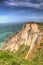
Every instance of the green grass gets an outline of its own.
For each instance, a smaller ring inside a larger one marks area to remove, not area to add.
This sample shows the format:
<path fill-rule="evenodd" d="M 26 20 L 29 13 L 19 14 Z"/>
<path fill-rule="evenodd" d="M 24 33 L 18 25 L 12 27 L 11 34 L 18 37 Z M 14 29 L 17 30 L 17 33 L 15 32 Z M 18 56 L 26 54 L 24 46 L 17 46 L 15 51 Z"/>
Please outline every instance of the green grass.
<path fill-rule="evenodd" d="M 21 46 L 20 46 L 19 50 L 15 53 L 18 54 L 20 56 L 25 57 L 29 49 L 29 46 L 23 45 Z"/>
<path fill-rule="evenodd" d="M 16 53 L 5 51 L 0 51 L 0 65 L 43 65 L 43 48 L 38 48 L 36 53 L 35 53 L 34 57 L 31 61 L 29 60 L 25 60 L 25 58 L 24 58 L 27 53 L 29 49 L 29 47 L 27 46 L 22 45 Z"/>
<path fill-rule="evenodd" d="M 25 59 L 21 57 L 16 54 L 10 52 L 0 51 L 0 65 L 26 65 L 27 63 Z"/>
<path fill-rule="evenodd" d="M 39 48 L 38 48 L 36 53 L 35 54 L 33 59 L 34 61 L 39 63 L 39 65 L 43 65 L 43 49 Z"/>

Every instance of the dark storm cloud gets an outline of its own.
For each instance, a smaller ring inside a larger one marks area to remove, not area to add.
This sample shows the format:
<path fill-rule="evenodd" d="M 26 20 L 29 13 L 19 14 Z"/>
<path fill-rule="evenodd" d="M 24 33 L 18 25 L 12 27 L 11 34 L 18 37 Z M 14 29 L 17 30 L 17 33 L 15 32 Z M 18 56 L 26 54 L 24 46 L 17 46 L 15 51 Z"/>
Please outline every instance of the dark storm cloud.
<path fill-rule="evenodd" d="M 6 6 L 19 6 L 30 7 L 34 8 L 43 9 L 43 0 L 0 0 L 0 3 L 4 4 Z"/>

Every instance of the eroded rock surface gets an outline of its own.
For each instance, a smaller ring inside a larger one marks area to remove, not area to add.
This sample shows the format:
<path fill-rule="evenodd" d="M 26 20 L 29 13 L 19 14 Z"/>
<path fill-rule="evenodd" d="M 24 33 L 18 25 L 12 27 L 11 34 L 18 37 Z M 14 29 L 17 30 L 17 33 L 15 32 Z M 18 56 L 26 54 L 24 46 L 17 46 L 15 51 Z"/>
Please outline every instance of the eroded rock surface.
<path fill-rule="evenodd" d="M 26 45 L 30 46 L 30 49 L 28 53 L 29 54 L 32 49 L 33 47 L 34 49 L 35 44 L 39 43 L 42 38 L 43 40 L 43 30 L 41 33 L 39 26 L 39 24 L 35 23 L 26 23 L 23 27 L 23 29 L 16 34 L 12 36 L 12 37 L 7 40 L 1 49 L 1 50 L 5 50 L 12 51 L 14 52 L 18 50 L 20 46 L 24 44 L 25 45 Z M 42 28 L 43 28 L 43 27 L 42 26 Z"/>

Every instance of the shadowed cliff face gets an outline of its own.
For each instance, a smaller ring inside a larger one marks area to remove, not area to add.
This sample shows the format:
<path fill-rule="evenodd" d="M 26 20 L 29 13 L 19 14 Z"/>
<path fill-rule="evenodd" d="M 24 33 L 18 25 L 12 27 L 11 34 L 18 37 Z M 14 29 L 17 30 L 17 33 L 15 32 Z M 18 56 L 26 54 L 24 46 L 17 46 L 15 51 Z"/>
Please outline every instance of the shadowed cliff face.
<path fill-rule="evenodd" d="M 16 34 L 12 36 L 12 37 L 7 40 L 1 49 L 2 50 L 6 50 L 16 52 L 19 48 L 20 46 L 24 44 L 25 45 L 30 46 L 30 48 L 28 53 L 28 55 L 33 48 L 34 48 L 35 44 L 39 43 L 42 38 L 43 40 L 43 31 L 41 32 L 40 33 L 41 29 L 38 27 L 41 27 L 40 24 L 34 23 L 26 23 L 23 27 L 23 29 Z M 42 26 L 43 26 L 43 25 L 42 24 Z"/>

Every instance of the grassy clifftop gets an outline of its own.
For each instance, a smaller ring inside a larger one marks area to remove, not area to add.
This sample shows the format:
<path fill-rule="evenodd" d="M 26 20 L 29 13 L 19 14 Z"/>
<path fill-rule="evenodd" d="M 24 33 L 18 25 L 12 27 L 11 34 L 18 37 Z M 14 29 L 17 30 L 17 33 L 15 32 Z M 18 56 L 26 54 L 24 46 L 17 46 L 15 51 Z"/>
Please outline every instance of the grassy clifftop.
<path fill-rule="evenodd" d="M 24 57 L 29 49 L 29 47 L 25 46 L 21 46 L 19 50 L 15 53 L 6 51 L 0 51 L 0 65 L 43 65 L 43 48 L 38 48 L 36 53 L 35 53 L 34 57 L 31 61 L 29 60 L 25 60 L 25 58 Z M 43 44 L 40 45 L 43 46 Z"/>

